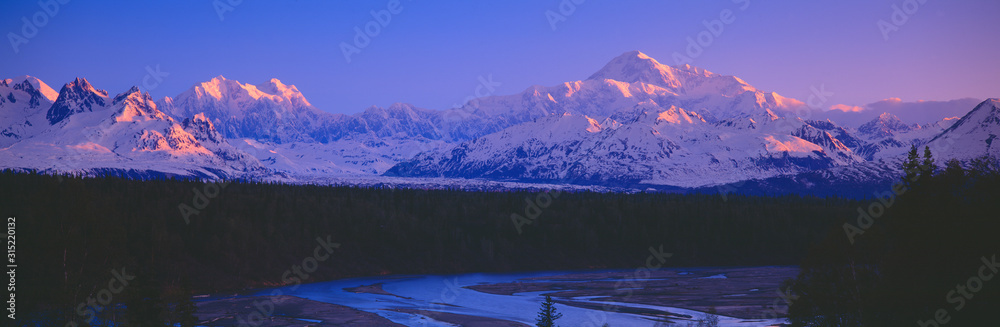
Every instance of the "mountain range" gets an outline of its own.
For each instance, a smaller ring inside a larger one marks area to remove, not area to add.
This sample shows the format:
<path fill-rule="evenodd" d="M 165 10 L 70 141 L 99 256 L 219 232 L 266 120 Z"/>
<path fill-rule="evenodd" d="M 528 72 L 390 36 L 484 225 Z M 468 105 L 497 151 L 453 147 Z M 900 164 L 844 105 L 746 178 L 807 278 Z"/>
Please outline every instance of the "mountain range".
<path fill-rule="evenodd" d="M 111 173 L 138 177 L 179 176 L 202 178 L 241 178 L 306 183 L 326 183 L 333 179 L 344 181 L 396 181 L 447 180 L 456 185 L 491 182 L 565 184 L 638 189 L 704 188 L 753 181 L 781 180 L 785 183 L 830 184 L 884 183 L 895 178 L 900 157 L 913 145 L 930 146 L 939 160 L 965 160 L 984 155 L 1000 157 L 1000 150 L 991 146 L 1000 130 L 1000 101 L 990 98 L 969 109 L 952 108 L 969 101 L 948 102 L 954 112 L 968 112 L 960 118 L 943 116 L 931 121 L 910 124 L 887 112 L 859 125 L 840 125 L 833 119 L 806 119 L 796 114 L 813 110 L 798 100 L 759 90 L 738 77 L 718 74 L 689 65 L 667 66 L 636 50 L 620 55 L 586 79 L 549 86 L 532 86 L 517 94 L 480 97 L 456 108 L 435 111 L 399 102 L 386 108 L 372 107 L 353 115 L 328 113 L 313 106 L 297 88 L 274 79 L 253 86 L 219 76 L 198 84 L 176 96 L 155 100 L 135 87 L 115 95 L 97 88 L 81 77 L 66 84 L 57 92 L 38 78 L 29 76 L 0 80 L 0 168 L 92 175 Z"/>

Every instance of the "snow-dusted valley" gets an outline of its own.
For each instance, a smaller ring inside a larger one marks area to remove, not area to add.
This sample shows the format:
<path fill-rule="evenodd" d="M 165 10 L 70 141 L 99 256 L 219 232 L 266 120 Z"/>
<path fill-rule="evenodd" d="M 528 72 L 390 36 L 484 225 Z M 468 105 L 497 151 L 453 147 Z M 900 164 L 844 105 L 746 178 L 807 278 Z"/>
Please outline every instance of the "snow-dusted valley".
<path fill-rule="evenodd" d="M 552 86 L 533 86 L 517 94 L 480 97 L 459 108 L 433 110 L 400 103 L 384 108 L 374 106 L 354 115 L 334 114 L 315 108 L 297 88 L 275 79 L 254 86 L 220 76 L 197 84 L 179 95 L 156 100 L 134 88 L 117 94 L 104 91 L 80 77 L 57 90 L 31 75 L 0 81 L 0 168 L 94 175 L 110 173 L 139 177 L 168 175 L 204 178 L 242 178 L 296 183 L 367 184 L 489 188 L 571 185 L 625 189 L 709 187 L 748 180 L 786 179 L 795 183 L 802 174 L 834 183 L 883 182 L 895 178 L 899 159 L 912 145 L 930 146 L 941 163 L 950 158 L 965 160 L 984 155 L 1000 157 L 1000 149 L 991 145 L 1000 130 L 1000 101 L 992 98 L 966 110 L 964 117 L 934 117 L 914 125 L 887 113 L 855 127 L 832 120 L 808 119 L 821 110 L 807 106 L 803 101 L 760 90 L 737 77 L 717 74 L 693 66 L 666 66 L 639 51 L 621 54 L 588 78 Z"/>

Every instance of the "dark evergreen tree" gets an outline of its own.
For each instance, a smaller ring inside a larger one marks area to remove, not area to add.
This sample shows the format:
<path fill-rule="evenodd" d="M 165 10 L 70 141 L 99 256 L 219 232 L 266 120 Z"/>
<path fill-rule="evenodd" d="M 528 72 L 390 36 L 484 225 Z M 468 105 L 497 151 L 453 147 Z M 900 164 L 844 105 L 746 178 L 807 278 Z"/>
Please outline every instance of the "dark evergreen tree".
<path fill-rule="evenodd" d="M 951 159 L 946 162 L 945 167 L 944 174 L 949 175 L 957 175 L 959 174 L 964 175 L 964 169 L 960 161 L 956 159 Z"/>
<path fill-rule="evenodd" d="M 552 300 L 550 296 L 546 295 L 545 300 L 542 304 L 540 311 L 536 319 L 536 327 L 555 327 L 555 320 L 556 320 L 562 317 L 562 314 L 557 312 L 557 310 L 554 305 L 554 301 Z"/>
<path fill-rule="evenodd" d="M 920 165 L 921 178 L 928 178 L 933 175 L 936 171 L 935 161 L 932 156 L 929 146 L 925 146 L 923 154 L 923 159 Z"/>
<path fill-rule="evenodd" d="M 980 156 L 982 157 L 973 158 L 969 163 L 969 171 L 973 176 L 980 177 L 1000 174 L 1000 162 L 995 158 L 988 156 Z"/>
<path fill-rule="evenodd" d="M 907 158 L 903 161 L 902 168 L 904 174 L 902 180 L 905 185 L 913 185 L 918 177 L 919 167 L 919 158 L 916 145 L 912 145 L 907 155 Z"/>

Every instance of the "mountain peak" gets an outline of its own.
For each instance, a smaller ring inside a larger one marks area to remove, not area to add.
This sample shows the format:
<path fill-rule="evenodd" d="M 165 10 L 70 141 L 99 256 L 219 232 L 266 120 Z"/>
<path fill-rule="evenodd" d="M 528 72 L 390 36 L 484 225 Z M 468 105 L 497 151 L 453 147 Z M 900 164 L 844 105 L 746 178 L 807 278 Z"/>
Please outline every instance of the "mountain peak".
<path fill-rule="evenodd" d="M 614 58 L 603 68 L 588 79 L 597 79 L 617 77 L 623 78 L 616 80 L 627 82 L 648 82 L 634 79 L 648 76 L 636 75 L 643 73 L 653 73 L 661 76 L 666 75 L 672 76 L 680 72 L 709 77 L 715 74 L 704 69 L 686 64 L 675 66 L 669 66 L 661 63 L 655 59 L 638 50 L 632 50 L 624 53 Z"/>
<path fill-rule="evenodd" d="M 155 104 L 149 93 L 143 93 L 136 86 L 127 91 L 122 93 L 115 98 L 112 104 L 116 106 L 121 105 L 115 114 L 115 118 L 116 122 L 131 122 L 152 120 L 171 121 L 173 120 L 161 111 L 157 109 Z"/>
<path fill-rule="evenodd" d="M 280 95 L 290 91 L 296 93 L 298 92 L 298 88 L 293 85 L 287 85 L 283 83 L 283 82 L 276 78 L 272 78 L 267 81 L 263 83 L 255 85 L 258 89 L 269 94 Z"/>
<path fill-rule="evenodd" d="M 132 96 L 132 94 L 136 94 L 137 92 L 141 97 L 142 93 L 137 86 L 132 86 L 129 90 L 122 93 L 116 96 L 112 102 L 113 104 L 117 104 Z"/>
<path fill-rule="evenodd" d="M 961 125 L 968 124 L 969 121 L 975 121 L 980 123 L 980 127 L 992 133 L 996 126 L 1000 126 L 1000 99 L 996 98 L 989 98 L 982 102 L 964 116 L 949 129 L 955 129 Z"/>
<path fill-rule="evenodd" d="M 274 95 L 282 95 L 286 93 L 297 93 L 297 89 L 293 86 L 289 86 L 283 83 L 277 78 L 271 78 L 271 79 L 263 83 L 255 85 L 257 89 L 263 92 Z"/>
<path fill-rule="evenodd" d="M 76 77 L 73 81 L 68 84 L 75 85 L 82 85 L 93 86 L 84 78 L 80 77 Z"/>
<path fill-rule="evenodd" d="M 878 116 L 877 120 L 880 121 L 900 121 L 900 119 L 895 115 L 891 114 L 887 112 L 884 112 Z"/>
<path fill-rule="evenodd" d="M 993 146 L 1000 128 L 1000 99 L 991 98 L 982 102 L 943 132 L 933 138 L 929 143 L 931 148 L 937 148 L 947 153 L 943 156 L 961 159 L 970 159 L 984 155 L 988 155 L 995 158 L 1000 157 L 1000 146 Z M 935 156 L 941 155 L 935 152 Z"/>
<path fill-rule="evenodd" d="M 248 95 L 254 99 L 259 99 L 262 95 L 255 85 L 247 84 L 243 84 L 236 80 L 228 79 L 221 74 L 207 81 L 196 84 L 189 90 L 199 99 L 206 96 L 217 100 L 221 100 L 225 98 L 234 96 L 239 93 Z"/>
<path fill-rule="evenodd" d="M 108 95 L 108 91 L 95 89 L 86 79 L 78 77 L 73 81 L 64 85 L 60 91 L 56 100 L 46 113 L 46 117 L 50 124 L 53 125 L 64 120 L 73 114 L 86 111 L 89 112 L 107 105 L 105 101 Z"/>
<path fill-rule="evenodd" d="M 720 94 L 727 96 L 734 96 L 749 91 L 756 91 L 756 89 L 737 77 L 716 74 L 700 68 L 688 65 L 672 66 L 664 65 L 653 58 L 639 51 L 629 51 L 613 59 L 601 69 L 589 77 L 588 80 L 602 80 L 609 79 L 629 83 L 641 83 L 653 85 L 669 89 L 675 93 L 691 95 Z"/>
<path fill-rule="evenodd" d="M 6 86 L 14 87 L 19 84 L 25 87 L 30 87 L 41 94 L 41 96 L 49 100 L 49 102 L 53 102 L 58 98 L 58 93 L 48 85 L 39 79 L 29 75 L 23 75 L 12 79 L 4 80 L 4 84 L 8 84 Z M 29 91 L 28 89 L 23 91 Z"/>
<path fill-rule="evenodd" d="M 898 132 L 905 132 L 911 130 L 912 126 L 908 125 L 903 122 L 896 116 L 887 112 L 884 112 L 874 119 L 862 125 L 858 129 L 858 131 L 864 134 L 869 134 L 878 137 L 883 137 L 892 136 Z"/>
<path fill-rule="evenodd" d="M 108 97 L 108 91 L 97 89 L 84 78 L 78 77 L 73 81 L 64 85 L 60 91 L 57 100 L 63 98 L 67 95 L 71 95 L 82 96 L 91 94 L 100 97 Z"/>
<path fill-rule="evenodd" d="M 271 78 L 266 82 L 259 85 L 258 86 L 268 85 L 277 88 L 289 88 L 277 78 Z"/>
<path fill-rule="evenodd" d="M 996 108 L 1000 108 L 1000 98 L 990 98 L 983 101 L 983 102 L 991 105 Z"/>
<path fill-rule="evenodd" d="M 642 52 L 638 50 L 631 50 L 633 51 L 628 51 L 619 56 L 620 57 L 627 57 L 636 58 L 642 60 L 651 60 L 655 62 L 656 62 L 656 60 Z"/>
<path fill-rule="evenodd" d="M 297 92 L 297 88 L 294 87 L 294 85 L 287 85 L 283 83 L 277 78 L 272 78 L 267 81 L 263 83 L 256 85 L 258 89 L 266 93 L 277 95 L 281 95 L 285 93 L 290 91 Z"/>
<path fill-rule="evenodd" d="M 681 83 L 674 74 L 674 70 L 668 66 L 662 64 L 645 54 L 639 51 L 630 51 L 624 53 L 613 59 L 600 70 L 589 77 L 588 80 L 597 80 L 610 79 L 623 82 L 634 83 L 639 82 L 673 88 L 677 88 L 681 87 Z"/>
<path fill-rule="evenodd" d="M 104 90 L 99 90 L 93 87 L 85 78 L 78 77 L 73 81 L 67 84 L 59 91 L 60 95 L 67 91 L 78 93 L 88 92 L 100 95 L 106 97 L 108 94 L 108 92 Z"/>
<path fill-rule="evenodd" d="M 264 83 L 256 85 L 257 89 L 267 94 L 279 96 L 292 102 L 293 106 L 297 108 L 304 107 L 311 107 L 311 104 L 297 88 L 295 85 L 286 85 L 276 78 L 271 78 L 270 80 Z"/>

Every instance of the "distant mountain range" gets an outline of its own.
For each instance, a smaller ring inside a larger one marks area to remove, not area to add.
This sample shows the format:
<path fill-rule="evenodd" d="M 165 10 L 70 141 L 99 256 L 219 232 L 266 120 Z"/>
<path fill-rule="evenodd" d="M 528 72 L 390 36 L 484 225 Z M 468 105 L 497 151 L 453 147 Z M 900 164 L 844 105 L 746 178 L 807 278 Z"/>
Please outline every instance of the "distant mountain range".
<path fill-rule="evenodd" d="M 808 120 L 795 115 L 809 110 L 802 101 L 759 90 L 737 77 L 716 74 L 697 67 L 663 65 L 639 51 L 621 54 L 587 79 L 548 87 L 533 86 L 517 94 L 477 98 L 459 108 L 431 110 L 400 103 L 385 108 L 373 107 L 355 115 L 333 114 L 314 108 L 297 88 L 274 79 L 258 85 L 246 84 L 220 76 L 199 84 L 176 96 L 155 100 L 135 87 L 114 96 L 79 77 L 56 91 L 37 78 L 27 76 L 0 81 L 0 168 L 94 175 L 112 173 L 138 177 L 185 176 L 204 178 L 245 178 L 299 182 L 406 180 L 418 184 L 421 179 L 452 180 L 456 185 L 494 181 L 586 185 L 630 189 L 710 188 L 725 185 L 753 185 L 758 188 L 826 186 L 886 183 L 897 175 L 899 157 L 913 145 L 931 145 L 940 161 L 952 158 L 964 160 L 983 155 L 1000 156 L 1000 149 L 991 145 L 1000 131 L 1000 101 L 991 98 L 965 110 L 953 108 L 970 102 L 966 99 L 939 104 L 968 114 L 912 124 L 886 112 L 858 126 L 841 126 L 833 120 Z"/>

